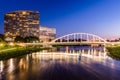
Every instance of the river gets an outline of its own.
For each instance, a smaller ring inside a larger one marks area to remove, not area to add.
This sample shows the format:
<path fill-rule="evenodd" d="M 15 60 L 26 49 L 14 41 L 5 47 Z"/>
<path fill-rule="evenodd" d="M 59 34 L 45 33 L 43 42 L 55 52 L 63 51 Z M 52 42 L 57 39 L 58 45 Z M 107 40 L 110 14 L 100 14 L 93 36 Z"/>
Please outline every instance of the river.
<path fill-rule="evenodd" d="M 101 55 L 101 56 L 89 54 L 87 54 L 88 52 L 86 54 L 82 54 L 80 57 L 78 53 L 77 53 L 55 52 L 39 52 L 35 53 L 29 54 L 16 58 L 12 58 L 7 60 L 1 61 L 0 62 L 0 80 L 120 80 L 120 76 L 119 78 L 120 72 L 120 61 L 112 59 L 106 55 L 105 56 Z"/>

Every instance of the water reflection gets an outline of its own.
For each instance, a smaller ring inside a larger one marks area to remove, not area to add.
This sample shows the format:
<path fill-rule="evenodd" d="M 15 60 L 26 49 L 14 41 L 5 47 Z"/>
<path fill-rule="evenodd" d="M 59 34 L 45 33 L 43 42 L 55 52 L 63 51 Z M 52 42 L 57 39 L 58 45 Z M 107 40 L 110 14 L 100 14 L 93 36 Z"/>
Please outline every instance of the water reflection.
<path fill-rule="evenodd" d="M 45 52 L 47 53 L 40 52 L 34 53 L 17 58 L 13 58 L 8 60 L 2 61 L 0 61 L 0 80 L 64 80 L 81 80 L 79 79 L 86 80 L 90 80 L 88 79 L 96 80 L 100 80 L 98 79 L 105 80 L 120 80 L 119 76 L 120 72 L 120 61 L 117 61 L 112 59 L 105 54 L 100 51 L 91 50 L 89 49 L 88 51 L 82 50 L 75 53 L 74 51 L 74 53 L 56 52 Z M 111 77 L 105 77 L 109 75 Z M 80 57 L 80 52 L 82 53 Z M 84 76 L 88 76 L 87 78 Z M 45 77 L 46 76 L 48 77 Z"/>
<path fill-rule="evenodd" d="M 14 65 L 15 67 L 13 60 L 14 59 L 10 59 L 9 61 L 9 65 L 8 72 L 11 73 L 14 69 Z"/>
<path fill-rule="evenodd" d="M 3 71 L 4 65 L 3 66 L 3 61 L 0 61 L 0 73 Z"/>
<path fill-rule="evenodd" d="M 2 74 L 4 66 L 3 61 L 0 61 L 0 80 L 2 79 Z"/>

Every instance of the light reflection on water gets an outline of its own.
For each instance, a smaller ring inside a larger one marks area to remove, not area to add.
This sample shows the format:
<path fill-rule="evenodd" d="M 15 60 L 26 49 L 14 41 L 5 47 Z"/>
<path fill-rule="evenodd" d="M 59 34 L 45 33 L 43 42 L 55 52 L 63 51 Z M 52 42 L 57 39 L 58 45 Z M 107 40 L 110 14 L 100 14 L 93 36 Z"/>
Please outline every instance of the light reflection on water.
<path fill-rule="evenodd" d="M 100 74 L 103 73 L 104 73 L 104 75 L 108 74 L 109 75 L 113 75 L 112 78 L 117 80 L 120 79 L 118 75 L 120 72 L 120 61 L 114 60 L 107 56 L 106 55 L 104 56 L 102 52 L 96 52 L 101 54 L 97 55 L 93 55 L 89 50 L 88 52 L 84 54 L 80 57 L 78 53 L 71 53 L 71 56 L 70 53 L 57 52 L 53 52 L 45 53 L 39 52 L 30 54 L 17 58 L 13 58 L 8 60 L 2 61 L 0 61 L 0 79 L 7 80 L 36 80 L 43 70 L 48 68 L 52 66 L 50 65 L 56 64 L 54 63 L 64 64 L 64 66 L 68 64 L 75 64 L 83 66 L 89 68 L 87 69 L 92 69 Z M 108 73 L 107 70 L 108 70 L 112 71 Z M 37 78 L 34 78 L 35 77 Z"/>
<path fill-rule="evenodd" d="M 3 66 L 3 61 L 0 61 L 0 73 L 3 71 L 4 65 Z"/>

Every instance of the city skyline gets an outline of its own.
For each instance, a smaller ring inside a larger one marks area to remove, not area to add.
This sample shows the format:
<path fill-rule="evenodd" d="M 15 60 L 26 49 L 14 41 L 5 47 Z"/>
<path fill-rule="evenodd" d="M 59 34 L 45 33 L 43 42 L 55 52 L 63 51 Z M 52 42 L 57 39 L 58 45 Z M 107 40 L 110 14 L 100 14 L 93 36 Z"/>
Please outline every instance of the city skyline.
<path fill-rule="evenodd" d="M 40 25 L 51 26 L 56 28 L 57 32 L 57 37 L 60 36 L 71 33 L 76 32 L 81 32 L 92 33 L 100 36 L 104 38 L 110 38 L 108 39 L 115 38 L 119 38 L 120 36 L 120 31 L 119 33 L 120 25 L 120 13 L 119 9 L 120 5 L 119 6 L 120 1 L 118 0 L 97 0 L 65 0 L 67 1 L 61 0 L 36 0 L 35 2 L 31 1 L 28 2 L 23 0 L 19 1 L 9 0 L 10 1 L 5 0 L 1 0 L 0 3 L 2 3 L 0 6 L 1 10 L 0 11 L 0 33 L 3 33 L 4 25 L 4 14 L 8 12 L 19 10 L 28 10 L 39 11 L 40 13 L 40 21 L 41 21 Z M 33 5 L 34 2 L 34 7 Z M 8 3 L 10 4 L 7 4 Z"/>

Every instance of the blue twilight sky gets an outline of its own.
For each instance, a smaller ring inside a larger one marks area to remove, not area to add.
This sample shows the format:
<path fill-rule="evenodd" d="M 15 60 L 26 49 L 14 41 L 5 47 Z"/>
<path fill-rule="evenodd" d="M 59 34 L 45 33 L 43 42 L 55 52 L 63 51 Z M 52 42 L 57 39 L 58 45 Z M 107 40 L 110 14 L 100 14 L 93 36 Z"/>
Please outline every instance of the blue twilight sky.
<path fill-rule="evenodd" d="M 55 27 L 57 31 L 57 37 L 66 34 L 76 32 L 83 32 L 92 33 L 100 36 L 106 38 L 111 38 L 120 37 L 120 0 L 0 0 L 0 33 L 3 33 L 4 31 L 4 15 L 5 13 L 17 10 L 35 10 L 40 12 L 40 24 L 44 26 L 53 27 Z"/>

